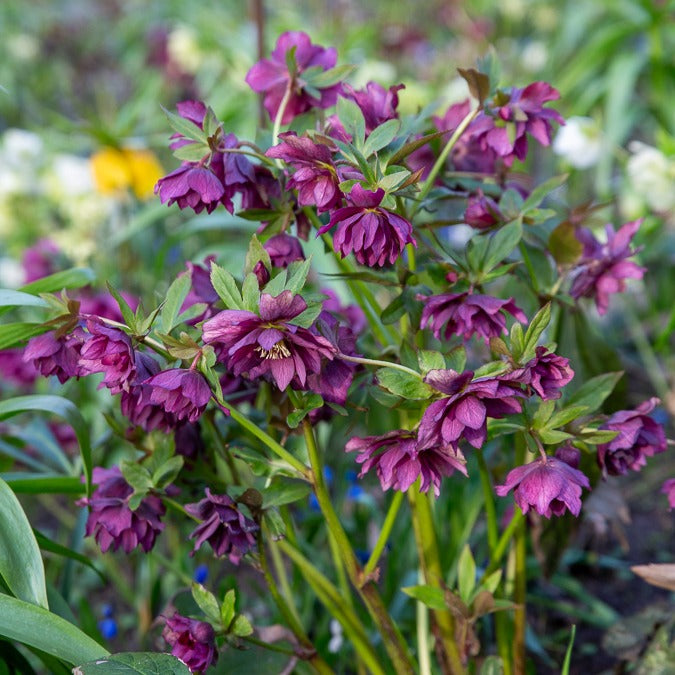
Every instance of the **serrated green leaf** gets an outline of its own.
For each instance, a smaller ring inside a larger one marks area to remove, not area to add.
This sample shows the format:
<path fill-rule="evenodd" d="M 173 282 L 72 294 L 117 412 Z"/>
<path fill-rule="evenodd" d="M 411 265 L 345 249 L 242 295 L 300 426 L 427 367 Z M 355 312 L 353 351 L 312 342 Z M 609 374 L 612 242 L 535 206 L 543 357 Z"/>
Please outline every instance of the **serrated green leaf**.
<path fill-rule="evenodd" d="M 404 593 L 434 610 L 446 610 L 447 606 L 443 590 L 437 587 L 426 585 L 419 585 L 415 586 L 405 587 L 401 589 Z"/>
<path fill-rule="evenodd" d="M 122 460 L 120 463 L 120 469 L 126 481 L 133 487 L 135 492 L 145 494 L 153 487 L 153 482 L 151 474 L 146 467 L 139 464 L 134 461 L 128 460 Z"/>
<path fill-rule="evenodd" d="M 549 420 L 547 426 L 551 428 L 558 428 L 574 420 L 588 412 L 588 406 L 569 406 L 555 413 Z"/>
<path fill-rule="evenodd" d="M 169 123 L 174 130 L 186 138 L 208 146 L 208 138 L 202 129 L 192 122 L 162 107 L 162 109 Z"/>
<path fill-rule="evenodd" d="M 267 283 L 263 290 L 263 292 L 276 298 L 285 288 L 288 276 L 288 269 L 284 269 L 280 272 Z"/>
<path fill-rule="evenodd" d="M 184 145 L 174 150 L 173 151 L 173 156 L 181 161 L 194 162 L 200 162 L 205 156 L 210 154 L 210 148 L 205 144 L 195 142 Z"/>
<path fill-rule="evenodd" d="M 433 395 L 433 389 L 419 378 L 395 368 L 384 367 L 379 369 L 376 374 L 378 383 L 383 388 L 396 395 L 409 400 L 426 400 Z"/>
<path fill-rule="evenodd" d="M 446 368 L 446 364 L 445 359 L 441 353 L 437 351 L 427 350 L 420 350 L 417 356 L 418 360 L 418 364 L 423 374 L 427 374 L 430 370 L 441 370 Z"/>
<path fill-rule="evenodd" d="M 538 434 L 541 440 L 544 444 L 551 445 L 562 443 L 564 441 L 574 438 L 571 434 L 553 429 L 544 428 L 539 430 Z"/>
<path fill-rule="evenodd" d="M 542 401 L 532 417 L 532 425 L 534 429 L 541 429 L 547 426 L 547 423 L 553 414 L 555 407 L 555 401 L 551 400 L 545 400 L 547 401 Z"/>
<path fill-rule="evenodd" d="M 212 624 L 219 625 L 221 620 L 221 612 L 219 604 L 215 596 L 202 585 L 193 581 L 191 588 L 192 596 L 197 604 Z"/>
<path fill-rule="evenodd" d="M 458 585 L 460 597 L 464 603 L 468 605 L 476 582 L 476 566 L 475 561 L 468 544 L 466 544 L 461 552 L 458 563 Z"/>
<path fill-rule="evenodd" d="M 523 214 L 539 206 L 548 194 L 563 185 L 568 178 L 568 174 L 564 174 L 559 176 L 554 176 L 538 186 L 534 189 L 520 207 Z"/>
<path fill-rule="evenodd" d="M 258 280 L 255 274 L 250 273 L 245 276 L 242 286 L 242 295 L 244 308 L 255 313 L 259 309 L 260 301 L 260 294 Z"/>
<path fill-rule="evenodd" d="M 465 346 L 461 345 L 455 348 L 445 355 L 446 368 L 453 370 L 456 372 L 460 373 L 464 371 L 466 364 L 466 351 Z"/>
<path fill-rule="evenodd" d="M 285 286 L 285 290 L 289 290 L 294 294 L 298 294 L 304 287 L 311 265 L 311 255 L 308 259 L 291 263 L 288 268 L 288 280 Z"/>
<path fill-rule="evenodd" d="M 307 308 L 297 316 L 290 320 L 289 323 L 305 328 L 308 328 L 313 325 L 323 308 L 323 303 L 308 303 Z"/>
<path fill-rule="evenodd" d="M 264 521 L 269 530 L 271 535 L 274 540 L 277 540 L 284 537 L 286 533 L 286 525 L 278 510 L 274 509 L 265 510 L 264 517 Z"/>
<path fill-rule="evenodd" d="M 152 477 L 153 486 L 158 489 L 163 489 L 173 482 L 174 482 L 181 470 L 184 464 L 184 459 L 181 455 L 176 455 L 165 462 L 153 472 Z"/>
<path fill-rule="evenodd" d="M 514 220 L 498 230 L 490 239 L 482 261 L 481 271 L 486 274 L 488 273 L 510 254 L 516 248 L 522 237 L 522 225 L 520 220 Z"/>
<path fill-rule="evenodd" d="M 377 127 L 372 131 L 366 140 L 363 147 L 363 154 L 366 158 L 385 147 L 394 139 L 400 128 L 400 123 L 398 119 L 390 119 Z"/>
<path fill-rule="evenodd" d="M 213 288 L 225 304 L 226 308 L 238 310 L 244 309 L 244 305 L 241 293 L 233 276 L 227 271 L 213 262 L 211 266 L 210 278 Z"/>
<path fill-rule="evenodd" d="M 101 658 L 82 664 L 73 670 L 73 675 L 190 675 L 191 671 L 184 662 L 171 654 L 154 652 L 123 652 Z"/>
<path fill-rule="evenodd" d="M 24 601 L 48 609 L 44 567 L 38 545 L 29 522 L 18 500 L 6 482 L 0 479 L 0 546 L 0 576 L 14 596 Z"/>
<path fill-rule="evenodd" d="M 571 396 L 567 402 L 567 406 L 588 406 L 587 414 L 594 412 L 600 408 L 607 397 L 611 394 L 619 380 L 622 376 L 624 372 L 613 372 L 596 376 L 586 382 L 575 392 Z"/>
<path fill-rule="evenodd" d="M 590 428 L 585 428 L 578 432 L 579 437 L 585 442 L 593 444 L 601 444 L 608 443 L 618 436 L 619 431 L 607 430 L 602 430 Z"/>
<path fill-rule="evenodd" d="M 162 332 L 169 334 L 177 323 L 176 319 L 191 287 L 191 278 L 187 273 L 176 278 L 169 287 L 161 309 L 161 316 L 160 323 Z"/>
<path fill-rule="evenodd" d="M 248 250 L 246 255 L 244 273 L 247 274 L 252 272 L 259 261 L 262 263 L 269 272 L 272 268 L 271 260 L 268 252 L 255 234 L 253 234 L 250 240 Z"/>
<path fill-rule="evenodd" d="M 399 188 L 412 174 L 407 170 L 402 170 L 384 176 L 378 180 L 377 187 L 385 190 L 385 192 L 392 192 Z"/>
<path fill-rule="evenodd" d="M 548 303 L 539 310 L 530 323 L 524 337 L 522 351 L 520 357 L 528 360 L 534 357 L 537 344 L 541 335 L 550 322 L 551 314 L 551 303 Z"/>
<path fill-rule="evenodd" d="M 250 635 L 253 633 L 253 628 L 249 620 L 244 616 L 240 614 L 236 618 L 231 628 L 231 632 L 238 637 L 242 637 Z"/>

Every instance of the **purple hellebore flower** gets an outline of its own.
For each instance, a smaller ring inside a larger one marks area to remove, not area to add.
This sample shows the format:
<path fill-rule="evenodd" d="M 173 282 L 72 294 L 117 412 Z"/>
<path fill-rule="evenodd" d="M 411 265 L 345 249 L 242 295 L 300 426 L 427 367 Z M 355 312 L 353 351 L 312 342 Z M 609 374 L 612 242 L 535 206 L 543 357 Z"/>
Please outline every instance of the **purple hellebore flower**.
<path fill-rule="evenodd" d="M 184 162 L 182 165 L 166 176 L 158 181 L 155 187 L 155 193 L 159 194 L 161 203 L 166 203 L 170 207 L 175 201 L 180 209 L 191 208 L 198 214 L 205 210 L 210 214 L 221 202 L 232 212 L 233 206 L 226 196 L 223 184 L 213 171 L 195 163 Z"/>
<path fill-rule="evenodd" d="M 215 345 L 219 360 L 223 360 L 235 376 L 246 372 L 251 380 L 264 375 L 270 375 L 279 389 L 284 390 L 292 382 L 299 387 L 305 387 L 308 375 L 320 372 L 322 358 L 332 359 L 336 351 L 334 346 L 325 338 L 314 334 L 307 329 L 294 325 L 291 321 L 305 310 L 307 306 L 303 298 L 286 289 L 276 297 L 263 293 L 260 300 L 259 316 L 252 312 L 243 310 L 228 310 L 222 311 L 203 325 L 203 339 L 205 343 Z"/>
<path fill-rule="evenodd" d="M 108 326 L 95 317 L 87 319 L 86 324 L 90 334 L 83 344 L 81 349 L 79 363 L 83 373 L 87 374 L 98 373 L 105 373 L 100 386 L 107 386 L 113 394 L 128 391 L 135 374 L 135 358 L 130 337 L 120 329 Z"/>
<path fill-rule="evenodd" d="M 195 423 L 185 422 L 176 427 L 174 431 L 175 453 L 183 456 L 188 460 L 193 460 L 204 453 L 206 448 L 201 432 L 201 428 L 199 423 Z"/>
<path fill-rule="evenodd" d="M 473 380 L 473 371 L 458 373 L 452 370 L 432 370 L 424 378 L 425 382 L 447 396 L 430 404 L 424 413 L 420 423 L 418 435 L 420 449 L 438 446 L 451 446 L 456 449 L 461 438 L 465 438 L 474 448 L 481 448 L 486 440 L 487 434 L 486 417 L 499 418 L 522 411 L 518 399 L 526 396 L 518 384 L 510 382 L 498 377 L 485 377 Z"/>
<path fill-rule="evenodd" d="M 646 458 L 665 451 L 667 447 L 667 442 L 663 426 L 656 421 L 649 415 L 660 401 L 657 397 L 653 397 L 638 406 L 635 410 L 625 410 L 614 413 L 601 428 L 620 432 L 609 443 L 598 445 L 598 462 L 604 475 L 624 475 L 629 470 L 639 471 L 646 463 Z"/>
<path fill-rule="evenodd" d="M 669 505 L 669 510 L 675 509 L 675 478 L 672 478 L 665 481 L 662 486 L 660 492 L 666 495 L 668 499 Z"/>
<path fill-rule="evenodd" d="M 521 368 L 513 371 L 503 377 L 529 386 L 544 400 L 559 399 L 563 393 L 559 390 L 569 383 L 574 376 L 574 372 L 569 366 L 569 359 L 556 355 L 543 346 L 537 346 L 536 351 L 536 356 Z"/>
<path fill-rule="evenodd" d="M 417 296 L 426 303 L 422 311 L 421 328 L 430 326 L 435 337 L 440 340 L 443 332 L 444 339 L 448 340 L 452 334 L 462 335 L 466 341 L 477 332 L 486 342 L 491 338 L 507 333 L 504 312 L 509 312 L 519 323 L 527 323 L 527 317 L 515 304 L 513 298 L 504 300 L 485 295 L 465 293 L 443 294 L 429 297 Z"/>
<path fill-rule="evenodd" d="M 93 471 L 93 483 L 98 486 L 90 498 L 82 498 L 76 502 L 81 506 L 89 506 L 90 510 L 85 529 L 86 536 L 94 536 L 102 552 L 107 552 L 111 546 L 114 552 L 121 546 L 127 554 L 140 545 L 146 553 L 152 549 L 157 533 L 164 529 L 164 524 L 159 521 L 166 510 L 160 498 L 154 494 L 144 497 L 137 509 L 133 512 L 129 507 L 128 502 L 134 491 L 124 478 L 119 468 L 116 466 L 110 469 L 95 467 Z"/>
<path fill-rule="evenodd" d="M 485 195 L 482 190 L 479 189 L 476 195 L 471 195 L 468 200 L 467 207 L 464 214 L 464 221 L 469 225 L 475 229 L 482 230 L 490 228 L 499 223 L 504 222 L 504 217 L 500 210 L 496 201 L 490 197 Z"/>
<path fill-rule="evenodd" d="M 150 403 L 161 406 L 178 420 L 186 420 L 192 423 L 196 422 L 204 411 L 211 397 L 211 390 L 204 376 L 194 370 L 177 368 L 162 371 L 143 382 L 146 387 L 150 387 Z"/>
<path fill-rule="evenodd" d="M 342 258 L 353 252 L 358 262 L 371 267 L 394 263 L 407 244 L 417 245 L 412 233 L 412 224 L 393 212 L 379 206 L 386 194 L 382 188 L 372 193 L 355 183 L 349 196 L 349 200 L 353 205 L 332 211 L 330 222 L 318 230 L 319 235 L 338 225 L 333 240 L 335 250 L 340 252 Z"/>
<path fill-rule="evenodd" d="M 504 485 L 495 486 L 495 492 L 502 498 L 513 488 L 515 501 L 525 514 L 532 508 L 544 517 L 549 518 L 553 515 L 562 516 L 567 509 L 576 517 L 580 513 L 582 487 L 590 489 L 589 481 L 586 475 L 557 457 L 542 457 L 532 462 L 509 471 Z"/>
<path fill-rule="evenodd" d="M 435 446 L 427 448 L 419 448 L 417 440 L 417 434 L 411 431 L 395 430 L 381 436 L 371 436 L 363 438 L 356 437 L 349 440 L 345 447 L 346 452 L 358 451 L 356 462 L 363 465 L 358 477 L 362 477 L 374 467 L 383 490 L 393 489 L 404 492 L 421 476 L 420 492 L 427 492 L 432 485 L 436 496 L 440 494 L 440 484 L 442 477 L 451 475 L 456 469 L 467 476 L 464 457 L 460 450 L 447 446 Z"/>
<path fill-rule="evenodd" d="M 56 333 L 53 331 L 31 338 L 24 349 L 23 360 L 27 363 L 32 363 L 36 370 L 44 376 L 55 375 L 62 384 L 72 377 L 79 377 L 86 374 L 79 362 L 80 354 L 84 341 L 88 337 L 81 328 L 77 327 L 72 333 L 62 336 L 56 337 Z"/>
<path fill-rule="evenodd" d="M 625 224 L 616 232 L 610 224 L 606 224 L 607 243 L 601 244 L 587 228 L 578 228 L 577 237 L 584 245 L 583 255 L 576 269 L 577 273 L 570 289 L 570 295 L 576 299 L 583 297 L 594 298 L 599 315 L 605 315 L 609 305 L 609 294 L 621 292 L 625 289 L 625 278 L 641 279 L 646 269 L 625 259 L 636 254 L 640 249 L 630 249 L 631 240 L 641 225 L 642 218 Z"/>
<path fill-rule="evenodd" d="M 305 260 L 305 258 L 302 246 L 297 238 L 282 232 L 282 233 L 273 236 L 262 245 L 269 255 L 273 267 L 278 268 L 285 268 L 293 262 Z"/>
<path fill-rule="evenodd" d="M 34 365 L 23 358 L 24 350 L 20 348 L 6 349 L 0 351 L 0 390 L 4 384 L 12 384 L 24 388 L 29 388 L 35 383 L 38 374 Z"/>
<path fill-rule="evenodd" d="M 205 488 L 206 498 L 194 504 L 189 504 L 185 506 L 186 511 L 204 522 L 191 533 L 190 538 L 196 540 L 191 556 L 207 541 L 211 546 L 215 555 L 220 557 L 226 554 L 233 564 L 238 565 L 242 556 L 252 549 L 256 544 L 255 534 L 259 529 L 258 525 L 252 520 L 244 516 L 235 503 L 228 495 L 213 495 L 207 487 Z"/>
<path fill-rule="evenodd" d="M 489 113 L 481 112 L 473 122 L 470 135 L 478 141 L 483 149 L 490 149 L 503 159 L 505 166 L 511 166 L 515 158 L 522 160 L 527 156 L 528 146 L 527 134 L 531 135 L 543 146 L 550 145 L 552 133 L 552 120 L 564 126 L 564 120 L 558 112 L 552 109 L 544 109 L 544 104 L 559 98 L 559 92 L 546 82 L 535 82 L 522 89 L 514 87 L 509 93 L 499 92 L 494 103 L 495 107 Z"/>
<path fill-rule="evenodd" d="M 313 43 L 305 32 L 291 31 L 280 34 L 270 59 L 263 59 L 255 64 L 249 71 L 245 80 L 254 91 L 265 94 L 264 105 L 271 120 L 275 120 L 284 97 L 289 90 L 290 94 L 281 120 L 281 124 L 288 124 L 297 116 L 314 108 L 329 108 L 335 104 L 341 85 L 337 84 L 322 88 L 317 88 L 318 98 L 305 89 L 306 84 L 302 78 L 302 73 L 309 68 L 320 68 L 325 71 L 333 68 L 337 61 L 337 51 L 333 48 L 326 49 Z M 293 73 L 288 72 L 287 53 L 294 48 L 296 69 Z"/>
<path fill-rule="evenodd" d="M 334 208 L 341 203 L 343 196 L 339 188 L 340 179 L 333 161 L 333 149 L 324 144 L 313 142 L 309 137 L 299 137 L 293 132 L 289 132 L 279 135 L 283 142 L 270 148 L 265 154 L 269 157 L 280 159 L 293 167 L 295 171 L 287 184 L 288 189 L 298 189 L 298 205 L 303 206 L 316 206 L 319 212 L 326 211 Z"/>
<path fill-rule="evenodd" d="M 22 266 L 25 274 L 24 283 L 28 284 L 32 282 L 54 273 L 57 269 L 54 264 L 54 260 L 61 252 L 58 246 L 48 238 L 41 238 L 32 246 L 25 249 L 22 258 Z"/>
<path fill-rule="evenodd" d="M 344 307 L 337 295 L 332 289 L 326 288 L 322 288 L 320 292 L 329 297 L 323 302 L 323 310 L 333 314 L 337 314 L 339 318 L 344 318 L 348 325 L 354 335 L 360 335 L 367 326 L 367 320 L 365 314 L 358 304 L 351 304 Z"/>
<path fill-rule="evenodd" d="M 176 612 L 172 616 L 165 619 L 166 623 L 162 633 L 163 637 L 171 647 L 171 653 L 185 663 L 193 673 L 200 673 L 216 662 L 218 655 L 215 643 L 215 633 L 213 627 L 209 623 L 185 617 Z"/>
<path fill-rule="evenodd" d="M 206 257 L 203 264 L 196 264 L 189 261 L 185 263 L 187 270 L 177 276 L 189 275 L 191 279 L 191 287 L 180 309 L 181 313 L 185 311 L 194 305 L 203 303 L 207 306 L 203 313 L 188 321 L 189 325 L 193 325 L 209 318 L 214 314 L 214 306 L 220 299 L 212 285 L 210 279 L 210 272 L 211 264 L 215 259 L 214 255 Z"/>

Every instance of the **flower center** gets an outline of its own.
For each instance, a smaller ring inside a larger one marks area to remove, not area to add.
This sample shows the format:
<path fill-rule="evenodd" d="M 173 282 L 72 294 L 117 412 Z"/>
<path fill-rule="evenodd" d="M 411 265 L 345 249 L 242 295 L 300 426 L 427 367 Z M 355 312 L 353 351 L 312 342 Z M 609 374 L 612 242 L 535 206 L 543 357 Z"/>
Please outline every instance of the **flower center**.
<path fill-rule="evenodd" d="M 266 350 L 261 346 L 257 346 L 256 350 L 263 359 L 271 359 L 276 360 L 291 357 L 291 352 L 285 344 L 283 339 L 272 346 L 271 350 Z"/>

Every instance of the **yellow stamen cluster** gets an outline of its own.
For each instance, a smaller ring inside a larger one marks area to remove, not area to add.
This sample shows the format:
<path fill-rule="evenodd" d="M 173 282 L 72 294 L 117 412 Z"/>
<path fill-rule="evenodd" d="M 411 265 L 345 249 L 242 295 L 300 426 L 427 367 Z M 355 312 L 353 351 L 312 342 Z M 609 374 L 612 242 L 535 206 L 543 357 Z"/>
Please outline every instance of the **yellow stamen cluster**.
<path fill-rule="evenodd" d="M 273 345 L 269 351 L 260 346 L 256 347 L 256 351 L 265 359 L 272 359 L 274 360 L 291 357 L 291 353 L 283 341 L 281 341 Z"/>

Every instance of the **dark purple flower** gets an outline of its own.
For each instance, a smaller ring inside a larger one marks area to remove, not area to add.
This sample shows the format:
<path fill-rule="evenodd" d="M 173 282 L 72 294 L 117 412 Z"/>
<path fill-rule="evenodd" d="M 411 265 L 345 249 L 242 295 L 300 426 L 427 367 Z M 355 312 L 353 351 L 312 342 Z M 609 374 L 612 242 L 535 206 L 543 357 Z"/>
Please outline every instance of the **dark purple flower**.
<path fill-rule="evenodd" d="M 603 471 L 603 475 L 624 475 L 629 470 L 639 471 L 646 463 L 646 458 L 665 451 L 667 447 L 667 442 L 663 426 L 656 421 L 649 415 L 660 401 L 657 397 L 653 397 L 638 406 L 635 410 L 625 410 L 614 413 L 601 428 L 619 432 L 617 436 L 607 444 L 598 445 L 598 462 Z"/>
<path fill-rule="evenodd" d="M 269 209 L 273 208 L 273 202 L 277 201 L 281 199 L 281 185 L 279 181 L 266 166 L 254 165 L 254 176 L 253 180 L 240 186 L 242 210 L 255 209 Z"/>
<path fill-rule="evenodd" d="M 230 212 L 234 208 L 225 195 L 225 189 L 219 178 L 209 169 L 197 164 L 184 162 L 181 166 L 157 182 L 154 193 L 159 194 L 161 203 L 167 203 L 170 207 L 175 201 L 180 209 L 191 208 L 198 214 L 205 210 L 210 214 L 219 204 L 224 203 Z"/>
<path fill-rule="evenodd" d="M 129 390 L 131 382 L 135 375 L 135 358 L 130 337 L 120 329 L 108 326 L 93 316 L 86 322 L 90 335 L 82 345 L 79 362 L 82 372 L 86 374 L 97 373 L 105 373 L 101 385 L 109 388 L 113 394 Z"/>
<path fill-rule="evenodd" d="M 174 432 L 175 452 L 189 460 L 193 460 L 204 453 L 206 447 L 201 432 L 200 424 L 187 422 L 177 426 Z"/>
<path fill-rule="evenodd" d="M 343 258 L 353 251 L 358 262 L 371 267 L 394 263 L 400 255 L 406 244 L 417 245 L 412 233 L 412 224 L 393 212 L 379 206 L 386 194 L 382 188 L 372 193 L 355 183 L 348 198 L 353 205 L 332 211 L 330 222 L 318 230 L 318 234 L 322 234 L 337 225 L 333 240 L 335 250 L 339 252 Z"/>
<path fill-rule="evenodd" d="M 488 112 L 481 112 L 471 126 L 470 135 L 479 142 L 483 149 L 490 149 L 503 159 L 506 166 L 510 166 L 516 158 L 523 160 L 527 156 L 528 146 L 527 134 L 531 135 L 542 145 L 546 146 L 550 145 L 552 133 L 552 120 L 563 126 L 564 120 L 557 111 L 542 107 L 548 102 L 559 98 L 559 92 L 546 82 L 535 82 L 522 89 L 513 87 L 510 92 L 498 92 L 492 102 L 492 109 Z"/>
<path fill-rule="evenodd" d="M 464 221 L 473 228 L 481 230 L 490 228 L 499 223 L 504 222 L 505 218 L 501 212 L 498 205 L 495 200 L 485 194 L 479 189 L 476 195 L 471 195 L 468 200 L 467 207 L 464 214 Z"/>
<path fill-rule="evenodd" d="M 447 396 L 430 404 L 424 413 L 419 426 L 419 448 L 449 445 L 456 449 L 462 436 L 475 448 L 481 448 L 487 438 L 486 417 L 499 418 L 521 411 L 521 405 L 518 399 L 526 396 L 518 384 L 506 381 L 498 377 L 485 377 L 473 380 L 473 371 L 458 373 L 452 370 L 432 370 L 425 376 L 425 382 Z"/>
<path fill-rule="evenodd" d="M 383 490 L 393 489 L 404 492 L 421 476 L 420 492 L 427 492 L 432 485 L 436 496 L 440 494 L 440 484 L 442 477 L 451 475 L 456 469 L 467 476 L 465 460 L 460 450 L 447 446 L 435 446 L 428 448 L 419 448 L 417 440 L 417 433 L 398 429 L 382 436 L 356 437 L 349 440 L 345 448 L 347 452 L 355 451 L 360 453 L 355 459 L 362 467 L 358 477 L 362 477 L 374 467 Z"/>
<path fill-rule="evenodd" d="M 164 529 L 164 524 L 159 521 L 166 510 L 160 498 L 154 494 L 144 497 L 137 509 L 133 511 L 129 508 L 129 499 L 133 493 L 133 489 L 123 477 L 119 468 L 116 466 L 110 469 L 95 467 L 93 471 L 93 483 L 98 486 L 90 498 L 82 498 L 76 503 L 81 506 L 89 506 L 90 510 L 85 529 L 86 536 L 94 536 L 102 552 L 106 552 L 111 548 L 115 551 L 121 546 L 127 554 L 140 545 L 146 553 L 152 549 L 157 533 Z"/>
<path fill-rule="evenodd" d="M 22 265 L 25 276 L 24 283 L 28 284 L 51 274 L 57 271 L 58 267 L 54 264 L 57 257 L 62 254 L 58 246 L 48 238 L 42 238 L 32 246 L 25 249 L 22 258 Z"/>
<path fill-rule="evenodd" d="M 19 348 L 0 350 L 0 389 L 7 384 L 11 384 L 24 388 L 29 388 L 35 383 L 38 373 L 35 366 L 31 362 L 24 359 L 24 349 Z"/>
<path fill-rule="evenodd" d="M 80 353 L 85 337 L 84 331 L 77 327 L 72 333 L 62 336 L 56 337 L 56 333 L 53 331 L 31 338 L 25 348 L 22 359 L 27 363 L 31 363 L 39 373 L 45 376 L 55 375 L 62 384 L 72 377 L 79 377 L 86 374 L 79 363 Z"/>
<path fill-rule="evenodd" d="M 166 618 L 166 624 L 161 635 L 171 647 L 171 653 L 185 663 L 193 673 L 200 673 L 216 662 L 218 654 L 216 649 L 214 628 L 209 623 L 193 619 L 175 613 L 170 617 Z"/>
<path fill-rule="evenodd" d="M 307 329 L 294 325 L 291 321 L 305 310 L 307 306 L 303 298 L 287 290 L 275 297 L 263 293 L 260 300 L 259 315 L 243 310 L 224 310 L 203 325 L 203 339 L 205 343 L 215 345 L 219 359 L 225 362 L 234 375 L 245 373 L 252 379 L 268 374 L 282 391 L 292 382 L 299 387 L 305 387 L 308 375 L 320 371 L 322 358 L 332 359 L 336 348 L 325 338 L 314 334 Z"/>
<path fill-rule="evenodd" d="M 150 387 L 150 402 L 163 407 L 167 412 L 173 414 L 177 420 L 186 420 L 193 423 L 197 421 L 204 411 L 211 397 L 211 390 L 205 378 L 197 371 L 178 368 L 162 371 L 143 382 L 146 387 Z"/>
<path fill-rule="evenodd" d="M 329 312 L 345 320 L 354 335 L 360 335 L 367 326 L 367 320 L 365 314 L 358 304 L 352 304 L 344 306 L 337 295 L 332 289 L 322 287 L 321 292 L 329 297 L 323 302 L 323 311 Z M 350 352 L 342 352 L 348 354 Z"/>
<path fill-rule="evenodd" d="M 510 490 L 514 489 L 514 499 L 524 514 L 532 508 L 544 517 L 549 518 L 553 515 L 560 516 L 568 509 L 575 517 L 580 513 L 582 487 L 590 489 L 589 481 L 585 474 L 556 457 L 540 458 L 529 464 L 517 467 L 509 472 L 504 485 L 495 486 L 496 494 L 504 498 Z"/>
<path fill-rule="evenodd" d="M 191 287 L 181 307 L 181 313 L 185 311 L 196 304 L 206 304 L 205 311 L 187 322 L 192 325 L 209 318 L 214 314 L 214 306 L 220 299 L 212 285 L 210 279 L 210 273 L 211 263 L 215 260 L 215 256 L 209 256 L 204 260 L 204 264 L 196 264 L 189 261 L 186 264 L 187 271 L 181 272 L 178 276 L 189 275 L 191 279 Z"/>
<path fill-rule="evenodd" d="M 303 249 L 298 239 L 285 233 L 281 233 L 272 237 L 265 242 L 263 246 L 269 255 L 273 267 L 280 268 L 285 268 L 293 262 L 305 260 Z"/>
<path fill-rule="evenodd" d="M 280 34 L 270 59 L 263 59 L 255 64 L 249 71 L 245 79 L 249 86 L 256 92 L 265 93 L 264 105 L 271 119 L 275 119 L 286 92 L 291 92 L 281 119 L 281 124 L 288 124 L 297 116 L 314 108 L 327 108 L 333 106 L 336 102 L 340 84 L 315 89 L 319 96 L 316 97 L 306 89 L 306 83 L 302 78 L 302 73 L 309 68 L 319 68 L 325 71 L 333 68 L 337 60 L 337 51 L 333 48 L 325 48 L 312 44 L 309 36 L 303 32 L 293 31 Z M 295 72 L 289 72 L 287 61 L 287 53 L 295 47 L 294 59 L 296 66 Z"/>
<path fill-rule="evenodd" d="M 309 137 L 298 137 L 293 131 L 279 135 L 283 142 L 270 148 L 265 154 L 269 157 L 281 159 L 296 170 L 287 184 L 288 189 L 298 189 L 298 204 L 302 206 L 316 206 L 319 212 L 325 211 L 336 207 L 341 203 L 343 196 L 339 188 L 340 179 L 333 163 L 333 149 L 324 144 L 313 142 Z"/>
<path fill-rule="evenodd" d="M 626 278 L 642 279 L 646 269 L 626 259 L 639 251 L 630 247 L 631 240 L 642 223 L 641 219 L 624 224 L 617 232 L 609 223 L 605 227 L 607 239 L 606 244 L 601 244 L 587 228 L 578 228 L 577 237 L 584 245 L 583 255 L 576 269 L 576 275 L 570 289 L 570 295 L 576 299 L 583 297 L 594 298 L 599 314 L 606 314 L 609 304 L 609 294 L 624 291 Z"/>
<path fill-rule="evenodd" d="M 665 481 L 662 486 L 660 492 L 666 494 L 669 504 L 669 510 L 675 509 L 675 478 L 672 478 Z"/>
<path fill-rule="evenodd" d="M 422 312 L 421 323 L 422 328 L 430 326 L 435 337 L 440 340 L 442 334 L 447 341 L 453 333 L 462 336 L 467 340 L 476 333 L 487 342 L 492 337 L 496 337 L 507 332 L 504 312 L 510 313 L 519 323 L 527 323 L 527 317 L 515 304 L 512 298 L 504 300 L 489 296 L 465 292 L 454 294 L 444 294 L 428 297 L 418 296 L 425 304 Z"/>
<path fill-rule="evenodd" d="M 255 533 L 259 530 L 258 524 L 244 516 L 235 503 L 228 495 L 213 495 L 208 488 L 205 488 L 206 498 L 194 504 L 189 504 L 185 506 L 186 511 L 204 522 L 191 533 L 190 538 L 196 540 L 192 554 L 208 541 L 217 557 L 227 555 L 233 564 L 239 564 L 240 558 L 256 545 Z"/>
<path fill-rule="evenodd" d="M 574 372 L 569 366 L 569 359 L 556 355 L 543 346 L 538 346 L 536 350 L 536 356 L 521 369 L 517 369 L 505 377 L 529 386 L 544 400 L 551 400 L 560 398 L 562 394 L 560 389 L 569 383 L 574 376 Z"/>

